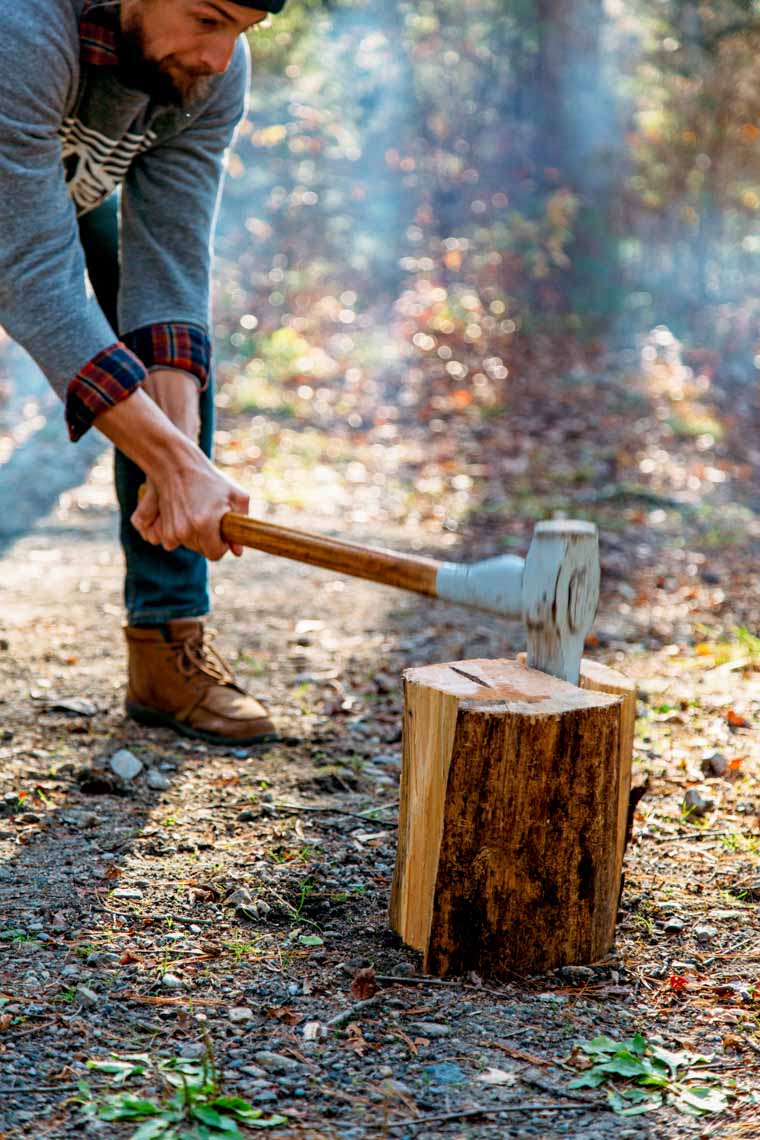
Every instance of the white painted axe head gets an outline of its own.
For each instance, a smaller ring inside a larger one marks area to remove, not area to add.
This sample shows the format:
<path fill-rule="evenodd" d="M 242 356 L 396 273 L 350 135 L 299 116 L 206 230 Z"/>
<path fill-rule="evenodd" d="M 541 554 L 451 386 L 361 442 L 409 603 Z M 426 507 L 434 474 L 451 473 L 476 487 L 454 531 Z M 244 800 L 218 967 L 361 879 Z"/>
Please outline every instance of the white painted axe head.
<path fill-rule="evenodd" d="M 597 527 L 591 523 L 573 520 L 554 520 L 537 524 L 525 563 L 522 586 L 522 613 L 527 632 L 528 665 L 578 685 L 580 677 L 580 665 L 586 636 L 590 631 L 598 605 L 600 578 Z"/>

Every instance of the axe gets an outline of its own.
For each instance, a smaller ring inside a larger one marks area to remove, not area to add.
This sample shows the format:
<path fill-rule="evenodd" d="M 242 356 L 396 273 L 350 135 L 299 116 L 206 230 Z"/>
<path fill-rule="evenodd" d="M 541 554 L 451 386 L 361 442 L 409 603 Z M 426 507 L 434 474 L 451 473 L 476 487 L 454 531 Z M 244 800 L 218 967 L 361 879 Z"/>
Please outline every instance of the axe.
<path fill-rule="evenodd" d="M 258 520 L 230 511 L 221 520 L 221 534 L 224 541 L 391 586 L 442 599 L 511 618 L 522 618 L 527 631 L 528 665 L 578 685 L 583 646 L 597 610 L 600 577 L 597 528 L 593 523 L 571 520 L 554 520 L 537 523 L 526 559 L 507 554 L 471 564 L 444 562 L 320 536 Z"/>

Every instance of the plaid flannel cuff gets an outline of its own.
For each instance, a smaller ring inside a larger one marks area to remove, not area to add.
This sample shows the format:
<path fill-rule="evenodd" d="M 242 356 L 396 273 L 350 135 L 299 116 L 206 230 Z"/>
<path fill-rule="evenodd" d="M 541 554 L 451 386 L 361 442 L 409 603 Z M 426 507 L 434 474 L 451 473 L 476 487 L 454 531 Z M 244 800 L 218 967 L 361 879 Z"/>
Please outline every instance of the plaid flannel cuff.
<path fill-rule="evenodd" d="M 65 415 L 71 440 L 76 441 L 89 429 L 97 416 L 130 395 L 146 377 L 146 369 L 136 355 L 120 341 L 102 351 L 80 369 L 68 386 L 65 404 Z"/>
<path fill-rule="evenodd" d="M 148 370 L 161 367 L 180 370 L 195 376 L 202 391 L 207 387 L 210 373 L 211 342 L 206 333 L 197 326 L 185 323 L 173 322 L 145 326 L 124 335 L 123 341 L 140 359 Z"/>

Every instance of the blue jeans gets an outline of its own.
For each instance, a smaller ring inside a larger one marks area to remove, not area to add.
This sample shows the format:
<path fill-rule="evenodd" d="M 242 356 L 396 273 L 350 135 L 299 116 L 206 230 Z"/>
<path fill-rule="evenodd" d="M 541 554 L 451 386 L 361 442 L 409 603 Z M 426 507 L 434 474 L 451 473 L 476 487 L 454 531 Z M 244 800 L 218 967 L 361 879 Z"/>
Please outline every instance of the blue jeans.
<path fill-rule="evenodd" d="M 120 538 L 126 561 L 125 596 L 128 624 L 146 627 L 162 625 L 171 619 L 204 616 L 210 609 L 207 560 L 200 555 L 185 548 L 170 552 L 144 541 L 129 521 L 137 503 L 138 490 L 145 480 L 143 472 L 121 452 L 115 451 L 115 483 L 120 512 Z M 119 278 L 118 199 L 114 196 L 80 219 L 79 230 L 91 283 L 102 309 L 114 329 L 118 331 L 117 302 Z M 201 427 L 199 444 L 208 457 L 212 454 L 214 409 L 213 382 L 199 396 Z"/>

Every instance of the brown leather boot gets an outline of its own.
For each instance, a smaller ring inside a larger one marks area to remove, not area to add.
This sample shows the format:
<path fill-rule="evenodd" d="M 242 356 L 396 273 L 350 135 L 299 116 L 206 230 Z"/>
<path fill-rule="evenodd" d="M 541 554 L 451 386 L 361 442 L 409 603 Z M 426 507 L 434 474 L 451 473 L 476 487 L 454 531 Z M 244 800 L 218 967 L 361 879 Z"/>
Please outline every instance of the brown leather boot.
<path fill-rule="evenodd" d="M 265 708 L 237 685 L 227 664 L 211 644 L 211 638 L 198 619 L 178 619 L 156 628 L 124 627 L 128 649 L 128 689 L 125 708 L 129 716 L 143 725 L 171 727 L 180 734 L 218 744 L 248 744 L 277 739 L 277 734 Z"/>

